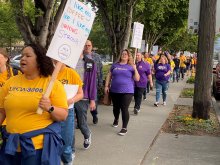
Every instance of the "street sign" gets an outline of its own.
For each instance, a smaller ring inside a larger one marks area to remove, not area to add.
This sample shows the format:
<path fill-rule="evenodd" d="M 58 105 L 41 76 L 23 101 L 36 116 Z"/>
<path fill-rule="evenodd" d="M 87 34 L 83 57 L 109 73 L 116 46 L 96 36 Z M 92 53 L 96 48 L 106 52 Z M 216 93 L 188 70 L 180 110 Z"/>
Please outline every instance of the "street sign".
<path fill-rule="evenodd" d="M 200 8 L 201 0 L 190 0 L 189 2 L 189 6 L 188 21 L 188 25 L 189 33 L 198 33 L 199 25 L 200 12 Z M 216 13 L 216 34 L 220 33 L 220 0 L 217 0 Z"/>

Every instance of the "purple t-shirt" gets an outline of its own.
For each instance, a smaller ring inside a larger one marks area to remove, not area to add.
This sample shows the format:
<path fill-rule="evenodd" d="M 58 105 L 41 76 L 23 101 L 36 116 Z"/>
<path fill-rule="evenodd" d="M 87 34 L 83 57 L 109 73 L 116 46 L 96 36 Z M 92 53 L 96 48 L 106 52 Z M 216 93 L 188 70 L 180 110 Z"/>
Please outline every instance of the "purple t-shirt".
<path fill-rule="evenodd" d="M 161 81 L 166 81 L 166 82 L 168 81 L 170 76 L 168 75 L 169 76 L 164 76 L 164 74 L 166 74 L 170 69 L 171 71 L 171 68 L 169 64 L 165 64 L 159 63 L 157 65 L 156 63 L 154 67 L 155 71 L 155 74 L 156 80 Z"/>
<path fill-rule="evenodd" d="M 135 86 L 138 87 L 142 88 L 146 88 L 148 79 L 147 80 L 147 76 L 151 74 L 150 66 L 151 65 L 146 62 L 145 64 L 145 62 L 141 60 L 140 62 L 136 63 L 136 65 L 138 72 L 140 76 L 140 80 L 139 81 L 135 81 Z"/>
<path fill-rule="evenodd" d="M 110 90 L 110 92 L 117 93 L 134 93 L 134 78 L 133 80 L 134 71 L 133 67 L 131 65 L 127 64 L 114 63 L 111 67 L 110 72 L 111 70 L 112 78 Z"/>

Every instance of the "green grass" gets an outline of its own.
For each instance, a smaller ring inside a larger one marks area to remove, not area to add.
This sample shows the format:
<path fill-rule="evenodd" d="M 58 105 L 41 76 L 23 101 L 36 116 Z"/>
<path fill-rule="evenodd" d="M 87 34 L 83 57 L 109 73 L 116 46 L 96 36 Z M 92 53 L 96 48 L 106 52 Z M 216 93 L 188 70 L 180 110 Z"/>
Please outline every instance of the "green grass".
<path fill-rule="evenodd" d="M 184 88 L 181 93 L 180 97 L 184 97 L 189 98 L 187 97 L 192 98 L 194 95 L 194 89 L 192 88 Z"/>

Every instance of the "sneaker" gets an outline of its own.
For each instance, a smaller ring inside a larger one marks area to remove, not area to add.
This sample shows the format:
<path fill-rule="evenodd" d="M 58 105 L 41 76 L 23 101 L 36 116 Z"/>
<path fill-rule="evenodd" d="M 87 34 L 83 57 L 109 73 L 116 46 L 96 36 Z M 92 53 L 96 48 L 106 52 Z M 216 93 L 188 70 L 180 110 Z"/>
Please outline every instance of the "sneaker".
<path fill-rule="evenodd" d="M 88 149 L 90 147 L 91 143 L 91 134 L 90 132 L 89 138 L 84 140 L 84 144 L 82 145 L 84 145 L 84 149 Z"/>
<path fill-rule="evenodd" d="M 134 108 L 134 114 L 137 115 L 138 113 L 138 109 Z"/>
<path fill-rule="evenodd" d="M 117 126 L 118 128 L 118 120 L 114 120 L 114 121 L 112 126 L 116 128 Z"/>
<path fill-rule="evenodd" d="M 122 128 L 120 132 L 117 134 L 123 136 L 127 133 L 127 129 L 123 128 Z"/>
<path fill-rule="evenodd" d="M 146 96 L 145 97 L 144 95 L 143 100 L 146 100 Z"/>
<path fill-rule="evenodd" d="M 75 157 L 75 153 L 72 153 L 72 161 L 67 163 L 63 163 L 63 165 L 73 165 L 73 164 Z"/>
<path fill-rule="evenodd" d="M 160 105 L 158 104 L 160 103 L 156 102 L 155 101 L 154 106 L 158 107 Z"/>
<path fill-rule="evenodd" d="M 93 124 L 97 124 L 98 123 L 98 119 L 97 115 L 94 115 L 93 118 Z"/>
<path fill-rule="evenodd" d="M 163 102 L 163 105 L 166 106 L 166 102 Z"/>

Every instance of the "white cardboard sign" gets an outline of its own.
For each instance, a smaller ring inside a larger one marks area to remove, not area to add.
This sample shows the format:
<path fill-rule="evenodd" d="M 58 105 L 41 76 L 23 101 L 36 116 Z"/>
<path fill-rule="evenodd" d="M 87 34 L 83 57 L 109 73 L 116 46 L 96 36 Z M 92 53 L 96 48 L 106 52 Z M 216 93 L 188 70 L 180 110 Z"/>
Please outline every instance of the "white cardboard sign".
<path fill-rule="evenodd" d="M 61 18 L 58 25 L 55 33 L 48 50 L 46 55 L 69 66 L 73 68 L 75 68 L 76 65 L 84 47 L 84 45 L 90 33 L 95 16 L 95 14 L 91 9 L 81 2 L 77 0 L 68 0 Z"/>
<path fill-rule="evenodd" d="M 140 49 L 142 44 L 142 38 L 144 26 L 143 24 L 136 22 L 134 22 L 133 31 L 133 33 L 131 43 L 131 47 Z"/>

